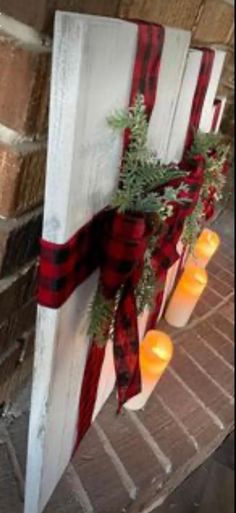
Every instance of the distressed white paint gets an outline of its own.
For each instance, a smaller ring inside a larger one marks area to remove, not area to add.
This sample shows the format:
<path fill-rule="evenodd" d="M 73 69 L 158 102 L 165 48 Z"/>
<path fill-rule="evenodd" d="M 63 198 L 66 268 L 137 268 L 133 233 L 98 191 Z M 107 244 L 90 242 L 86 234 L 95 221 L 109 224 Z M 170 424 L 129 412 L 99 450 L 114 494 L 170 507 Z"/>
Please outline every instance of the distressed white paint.
<path fill-rule="evenodd" d="M 186 136 L 188 128 L 194 96 L 197 84 L 201 64 L 202 52 L 200 51 L 190 49 L 187 60 L 180 93 L 179 96 L 172 128 L 172 131 L 170 135 L 168 149 L 168 160 L 177 163 L 179 163 L 183 155 Z"/>
<path fill-rule="evenodd" d="M 139 418 L 135 412 L 129 411 L 128 414 L 134 425 L 141 435 L 146 443 L 150 448 L 160 464 L 163 468 L 166 474 L 170 474 L 172 470 L 172 463 L 171 461 L 165 454 L 162 450 L 160 446 L 157 442 L 152 436 L 151 434 Z"/>
<path fill-rule="evenodd" d="M 219 99 L 221 102 L 220 112 L 218 118 L 214 133 L 218 133 L 219 132 L 221 124 L 225 109 L 227 101 L 227 99 L 226 97 L 218 96 L 217 99 Z M 212 124 L 214 117 L 215 111 L 217 107 L 218 106 L 213 105 L 212 114 L 212 119 L 211 124 Z"/>
<path fill-rule="evenodd" d="M 63 243 L 108 203 L 117 181 L 122 147 L 122 137 L 111 135 L 105 119 L 115 108 L 128 106 L 132 74 L 136 49 L 137 25 L 114 20 L 61 13 L 56 14 L 51 94 L 48 162 L 43 237 L 51 241 Z M 97 272 L 75 291 L 61 309 L 56 311 L 40 307 L 38 312 L 36 346 L 27 469 L 25 513 L 41 513 L 69 461 L 74 444 L 77 418 L 77 408 L 89 341 L 86 334 L 88 325 L 87 310 L 97 283 Z"/>
<path fill-rule="evenodd" d="M 122 147 L 122 136 L 111 133 L 105 119 L 115 109 L 128 106 L 137 41 L 137 26 L 132 23 L 104 18 L 65 13 L 56 13 L 51 90 L 48 156 L 43 238 L 58 243 L 63 243 L 108 203 L 117 184 Z M 88 319 L 88 307 L 96 287 L 98 276 L 95 272 L 87 281 L 78 288 L 61 308 L 55 311 L 42 307 L 38 308 L 37 330 L 27 468 L 25 513 L 41 513 L 69 461 L 75 439 L 79 398 L 89 342 L 87 335 Z M 160 72 L 161 100 L 166 104 L 164 109 L 156 105 L 149 133 L 153 146 L 157 151 L 160 137 L 163 145 L 169 131 L 178 94 L 176 85 L 180 84 L 190 37 L 189 33 L 168 29 L 164 48 L 165 62 Z M 114 386 L 114 369 L 111 344 L 109 342 L 105 359 L 100 381 L 94 419 Z M 166 80 L 172 82 L 164 87 Z"/>
<path fill-rule="evenodd" d="M 191 34 L 188 32 L 165 27 L 165 36 L 160 68 L 156 100 L 149 126 L 148 139 L 149 145 L 157 154 L 160 160 L 167 163 L 167 146 L 175 113 L 175 109 L 178 98 L 181 85 L 190 42 Z M 115 376 L 112 347 L 109 342 L 107 349 L 99 383 L 96 403 L 94 411 L 93 419 L 95 419 L 105 401 L 107 400 L 115 384 Z M 140 340 L 142 340 L 144 334 L 149 314 L 147 310 L 139 319 L 139 332 Z"/>
<path fill-rule="evenodd" d="M 156 152 L 161 161 L 167 164 L 167 148 L 172 126 L 176 105 L 178 98 L 183 75 L 190 42 L 191 34 L 188 32 L 167 27 L 165 29 L 165 37 L 161 62 L 157 92 L 157 96 L 149 127 L 149 144 Z"/>
<path fill-rule="evenodd" d="M 129 474 L 117 453 L 113 447 L 109 439 L 103 430 L 97 422 L 95 422 L 94 427 L 96 431 L 104 450 L 107 454 L 109 456 L 110 460 L 115 468 L 118 475 L 119 475 L 120 479 L 130 498 L 134 501 L 137 496 L 138 490 L 133 480 Z"/>
<path fill-rule="evenodd" d="M 197 84 L 201 63 L 202 55 L 202 51 L 190 49 L 188 56 L 182 84 L 177 104 L 172 129 L 169 140 L 167 161 L 178 163 L 182 158 L 184 151 L 184 147 L 191 114 L 192 105 Z M 213 106 L 225 58 L 225 52 L 217 50 L 215 50 L 215 57 L 212 72 L 203 107 L 199 128 L 204 132 L 209 132 L 211 129 L 214 111 Z M 169 270 L 165 288 L 163 302 L 159 318 L 162 316 L 169 296 L 172 292 L 179 266 L 179 261 Z M 216 132 L 218 131 L 223 116 L 224 106 L 222 106 L 221 113 L 218 122 Z M 181 247 L 178 252 L 181 254 Z"/>
<path fill-rule="evenodd" d="M 193 100 L 196 89 L 201 64 L 202 54 L 202 50 L 191 49 L 189 52 L 186 64 L 181 90 L 177 104 L 172 129 L 169 140 L 167 157 L 169 162 L 170 161 L 177 163 L 182 159 L 187 132 L 189 124 Z M 215 57 L 212 72 L 203 107 L 199 128 L 204 132 L 209 132 L 211 129 L 213 104 L 215 99 L 225 58 L 225 52 L 219 50 L 215 50 Z"/>
<path fill-rule="evenodd" d="M 212 121 L 212 110 L 213 106 L 220 80 L 221 76 L 226 55 L 226 52 L 219 50 L 215 50 L 215 57 L 213 67 L 209 84 L 203 107 L 201 119 L 199 129 L 204 132 L 207 133 L 211 131 Z"/>

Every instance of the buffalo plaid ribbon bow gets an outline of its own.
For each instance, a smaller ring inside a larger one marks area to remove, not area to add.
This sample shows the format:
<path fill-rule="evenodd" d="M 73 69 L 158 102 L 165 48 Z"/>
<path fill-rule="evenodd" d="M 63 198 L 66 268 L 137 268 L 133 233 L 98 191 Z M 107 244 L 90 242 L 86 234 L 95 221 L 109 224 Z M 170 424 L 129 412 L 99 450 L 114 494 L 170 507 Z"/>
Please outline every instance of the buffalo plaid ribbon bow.
<path fill-rule="evenodd" d="M 194 134 L 199 128 L 203 107 L 212 73 L 215 56 L 214 50 L 207 48 L 203 48 L 200 69 L 193 100 L 188 128 L 185 141 L 185 154 L 183 162 L 188 166 L 187 161 L 187 154 L 193 142 Z M 147 330 L 154 329 L 162 307 L 164 294 L 164 287 L 167 274 L 169 268 L 180 256 L 179 268 L 178 275 L 181 270 L 182 262 L 185 251 L 184 249 L 181 256 L 177 254 L 176 248 L 177 244 L 181 237 L 181 229 L 183 228 L 183 224 L 182 220 L 177 221 L 176 217 L 175 229 L 177 228 L 176 232 L 172 229 L 172 236 L 171 233 L 171 228 L 168 242 L 168 235 L 162 242 L 162 248 L 159 263 L 158 265 L 157 276 L 159 272 L 159 289 L 157 290 L 154 307 L 149 317 L 147 325 Z M 176 226 L 179 222 L 179 228 Z M 171 248 L 174 248 L 173 253 Z"/>
<path fill-rule="evenodd" d="M 152 264 L 158 281 L 164 282 L 168 271 L 180 257 L 177 251 L 177 244 L 181 237 L 183 231 L 184 223 L 187 217 L 191 215 L 198 201 L 201 188 L 203 184 L 204 177 L 205 161 L 203 156 L 197 154 L 191 161 L 185 160 L 180 164 L 180 168 L 188 172 L 184 179 L 178 179 L 169 184 L 175 186 L 180 185 L 180 181 L 187 186 L 186 190 L 179 194 L 179 199 L 184 198 L 188 201 L 181 203 L 173 202 L 173 211 L 172 216 L 167 219 L 165 223 L 165 229 L 158 239 L 156 249 L 153 255 Z M 154 307 L 149 318 L 146 329 L 147 331 L 154 328 L 162 305 L 164 292 L 162 288 L 157 294 Z"/>
<path fill-rule="evenodd" d="M 101 271 L 100 280 L 105 297 L 113 297 L 122 283 L 122 290 L 118 308 L 116 312 L 114 353 L 119 399 L 119 407 L 129 398 L 137 394 L 141 388 L 139 364 L 137 325 L 137 319 L 134 295 L 134 287 L 140 276 L 145 245 L 146 229 L 143 217 L 123 216 L 105 209 L 80 230 L 65 244 L 55 244 L 45 240 L 41 240 L 41 250 L 38 299 L 39 304 L 52 308 L 59 308 L 67 300 L 77 287 L 85 280 L 99 267 Z M 132 106 L 138 93 L 143 94 L 148 116 L 150 118 L 155 102 L 165 31 L 161 26 L 144 23 L 138 23 L 137 51 L 134 66 L 130 98 L 130 106 Z M 86 363 L 81 392 L 79 410 L 77 445 L 84 435 L 90 425 L 96 398 L 98 384 L 105 353 L 105 348 L 99 347 L 94 339 L 91 343 Z M 130 132 L 126 131 L 124 139 L 124 151 L 128 148 Z M 101 233 L 110 233 L 105 242 Z"/>

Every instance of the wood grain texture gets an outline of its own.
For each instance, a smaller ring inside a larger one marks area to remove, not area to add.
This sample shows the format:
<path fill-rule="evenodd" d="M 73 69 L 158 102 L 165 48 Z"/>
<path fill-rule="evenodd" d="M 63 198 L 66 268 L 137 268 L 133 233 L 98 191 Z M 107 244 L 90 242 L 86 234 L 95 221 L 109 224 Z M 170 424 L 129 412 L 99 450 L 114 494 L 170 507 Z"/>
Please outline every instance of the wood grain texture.
<path fill-rule="evenodd" d="M 62 13 L 58 13 L 56 19 L 51 96 L 48 163 L 43 237 L 54 242 L 64 242 L 95 214 L 107 204 L 117 182 L 123 139 L 110 133 L 105 119 L 115 108 L 128 106 L 136 46 L 137 26 L 123 22 Z M 88 325 L 88 305 L 92 298 L 97 282 L 97 272 L 72 294 L 64 306 L 56 311 L 39 307 L 37 326 L 36 348 L 29 442 L 25 513 L 41 513 L 70 458 L 74 442 L 80 390 L 89 342 L 86 334 Z"/>
<path fill-rule="evenodd" d="M 58 12 L 56 18 L 51 93 L 49 141 L 43 235 L 49 241 L 63 243 L 108 203 L 117 184 L 122 148 L 122 137 L 111 132 L 105 119 L 118 107 L 128 107 L 137 41 L 137 26 L 124 21 Z M 41 513 L 69 461 L 74 443 L 77 419 L 77 408 L 89 342 L 87 334 L 88 320 L 88 308 L 97 284 L 97 272 L 82 284 L 59 310 L 55 311 L 40 307 L 38 312 L 36 348 L 28 456 L 25 513 Z M 154 149 L 159 150 L 160 140 L 163 147 L 169 133 L 190 39 L 189 33 L 167 29 L 166 34 L 163 65 L 160 71 L 160 95 L 157 99 L 149 133 Z M 95 411 L 95 416 L 112 390 L 115 382 L 111 343 L 108 345 Z M 176 60 L 170 59 L 177 47 Z"/>
<path fill-rule="evenodd" d="M 206 133 L 210 132 L 211 128 L 212 114 L 212 109 L 219 85 L 222 72 L 226 55 L 226 52 L 219 50 L 215 50 L 215 57 L 211 77 L 207 91 L 203 107 L 201 119 L 199 129 Z"/>
<path fill-rule="evenodd" d="M 177 103 L 184 72 L 191 36 L 190 32 L 165 27 L 165 37 L 159 77 L 156 100 L 149 126 L 149 136 L 148 140 L 149 144 L 156 152 L 162 162 L 168 163 L 168 157 L 167 148 L 172 128 L 173 119 L 175 114 L 176 103 Z"/>
<path fill-rule="evenodd" d="M 192 106 L 194 95 L 196 89 L 200 68 L 202 55 L 201 51 L 191 49 L 188 55 L 186 66 L 181 89 L 176 109 L 175 116 L 172 127 L 172 130 L 168 146 L 168 160 L 178 163 L 181 159 L 183 154 L 186 135 L 188 129 Z"/>
<path fill-rule="evenodd" d="M 189 32 L 165 27 L 165 37 L 159 77 L 155 104 L 149 125 L 148 140 L 149 145 L 156 153 L 159 159 L 163 162 L 167 162 L 167 145 L 170 135 L 177 101 L 181 85 L 191 36 Z M 115 376 L 112 347 L 110 342 L 106 354 L 99 383 L 97 399 L 93 416 L 94 421 L 102 406 L 108 398 L 112 391 L 115 383 Z M 146 311 L 139 319 L 139 328 L 140 340 L 142 340 L 148 318 L 148 311 Z M 167 294 L 165 294 L 161 312 L 162 314 L 167 298 Z M 170 292 L 168 281 L 168 295 Z M 171 58 L 175 53 L 175 59 Z"/>

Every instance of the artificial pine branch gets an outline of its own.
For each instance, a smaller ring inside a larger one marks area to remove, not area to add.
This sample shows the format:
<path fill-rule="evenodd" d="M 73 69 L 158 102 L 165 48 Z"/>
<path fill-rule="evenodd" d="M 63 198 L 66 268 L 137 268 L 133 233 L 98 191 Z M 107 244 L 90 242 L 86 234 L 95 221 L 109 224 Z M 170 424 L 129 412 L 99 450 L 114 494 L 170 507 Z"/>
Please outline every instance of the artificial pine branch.
<path fill-rule="evenodd" d="M 205 159 L 204 182 L 200 194 L 199 200 L 192 214 L 186 219 L 182 239 L 185 245 L 189 245 L 191 253 L 193 249 L 198 236 L 201 229 L 204 218 L 204 203 L 209 197 L 210 190 L 214 191 L 213 197 L 215 201 L 220 201 L 223 196 L 223 192 L 226 182 L 226 177 L 222 172 L 223 166 L 229 154 L 230 147 L 224 143 L 224 136 L 220 134 L 205 133 L 199 132 L 195 134 L 193 143 L 189 153 L 190 160 L 193 156 L 201 154 Z"/>
<path fill-rule="evenodd" d="M 171 180 L 185 176 L 186 173 L 175 168 L 161 165 L 155 153 L 147 147 L 148 127 L 147 116 L 143 96 L 138 94 L 135 104 L 129 111 L 128 117 L 124 111 L 116 112 L 114 116 L 109 117 L 109 126 L 115 130 L 126 129 L 130 130 L 130 143 L 123 159 L 122 171 L 120 177 L 120 187 L 111 200 L 111 205 L 119 211 L 123 213 L 127 211 L 140 212 L 140 213 L 155 212 L 159 214 L 163 220 L 168 216 L 168 204 L 172 201 L 179 201 L 178 197 L 182 189 L 182 185 L 178 188 L 166 188 L 162 194 L 153 191 L 166 184 Z"/>
<path fill-rule="evenodd" d="M 158 159 L 156 154 L 148 148 L 147 142 L 148 136 L 148 121 L 143 96 L 138 95 L 134 104 L 128 111 L 124 110 L 116 111 L 114 115 L 108 118 L 108 124 L 113 130 L 121 132 L 128 130 L 129 144 L 122 160 L 122 167 L 118 189 L 111 199 L 111 206 L 121 213 L 131 212 L 143 214 L 147 217 L 151 215 L 157 220 L 158 224 L 172 215 L 172 202 L 183 202 L 179 194 L 187 188 L 182 185 L 178 187 L 164 186 L 172 180 L 186 176 L 186 173 L 173 166 L 163 166 Z M 91 308 L 91 318 L 89 334 L 95 337 L 99 345 L 105 345 L 108 332 L 112 335 L 113 328 L 114 312 L 120 292 L 119 290 L 115 301 L 109 302 L 105 299 L 99 287 Z M 144 266 L 142 278 L 135 291 L 139 314 L 143 311 L 146 306 L 151 306 L 153 299 L 156 282 L 151 262 L 156 236 L 150 240 L 144 256 Z"/>

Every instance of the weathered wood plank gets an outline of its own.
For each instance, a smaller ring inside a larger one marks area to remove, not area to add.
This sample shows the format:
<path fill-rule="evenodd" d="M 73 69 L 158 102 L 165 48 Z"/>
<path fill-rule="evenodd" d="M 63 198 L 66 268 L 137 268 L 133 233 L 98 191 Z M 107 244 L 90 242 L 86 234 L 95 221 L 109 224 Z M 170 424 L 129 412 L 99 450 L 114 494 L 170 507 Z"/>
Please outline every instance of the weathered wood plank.
<path fill-rule="evenodd" d="M 115 108 L 128 106 L 136 47 L 137 25 L 119 21 L 62 13 L 56 15 L 53 61 L 46 194 L 43 237 L 51 241 L 63 243 L 101 209 L 107 204 L 117 183 L 122 146 L 122 137 L 111 134 L 105 119 Z M 87 310 L 97 283 L 96 272 L 69 299 L 58 311 L 40 307 L 38 313 L 36 348 L 28 456 L 25 513 L 41 513 L 64 470 L 70 458 L 74 441 L 80 390 L 89 342 L 86 334 L 88 322 Z"/>

